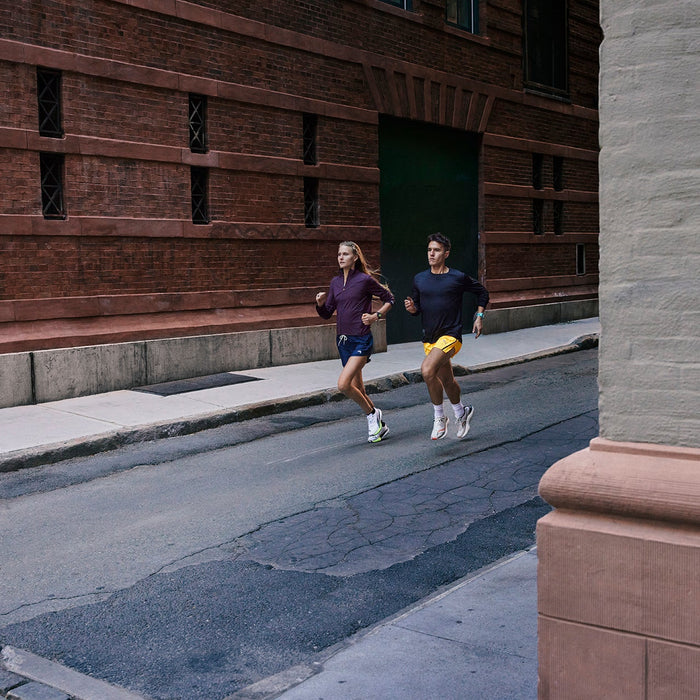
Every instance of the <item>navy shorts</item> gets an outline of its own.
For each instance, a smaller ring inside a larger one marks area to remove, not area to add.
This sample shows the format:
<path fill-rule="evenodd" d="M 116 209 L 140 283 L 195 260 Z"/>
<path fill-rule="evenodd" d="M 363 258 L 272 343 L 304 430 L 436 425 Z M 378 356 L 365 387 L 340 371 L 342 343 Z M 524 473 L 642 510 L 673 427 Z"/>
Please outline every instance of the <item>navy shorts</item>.
<path fill-rule="evenodd" d="M 369 362 L 369 358 L 373 351 L 373 337 L 371 333 L 359 336 L 357 335 L 351 336 L 341 335 L 337 336 L 337 344 L 340 357 L 343 366 L 345 366 L 348 360 L 352 356 L 366 356 Z"/>

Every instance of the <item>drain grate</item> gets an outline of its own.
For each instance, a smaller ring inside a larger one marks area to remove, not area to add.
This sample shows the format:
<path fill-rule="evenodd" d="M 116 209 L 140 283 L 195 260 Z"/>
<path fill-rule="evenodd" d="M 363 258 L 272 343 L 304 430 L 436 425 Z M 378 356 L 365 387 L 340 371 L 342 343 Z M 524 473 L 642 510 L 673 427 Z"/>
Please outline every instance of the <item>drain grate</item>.
<path fill-rule="evenodd" d="M 154 394 L 161 396 L 167 396 L 220 387 L 261 380 L 258 378 L 240 374 L 224 373 L 209 375 L 137 387 L 133 389 L 135 391 Z"/>

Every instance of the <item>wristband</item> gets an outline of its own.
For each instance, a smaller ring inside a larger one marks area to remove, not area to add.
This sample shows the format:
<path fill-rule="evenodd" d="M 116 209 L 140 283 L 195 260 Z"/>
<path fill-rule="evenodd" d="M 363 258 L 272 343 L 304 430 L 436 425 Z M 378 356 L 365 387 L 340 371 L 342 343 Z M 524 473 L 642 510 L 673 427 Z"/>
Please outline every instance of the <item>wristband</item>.
<path fill-rule="evenodd" d="M 475 316 L 483 319 L 484 317 L 484 313 L 482 312 L 477 312 Z"/>
<path fill-rule="evenodd" d="M 376 311 L 378 312 L 375 312 L 378 319 L 381 319 L 382 317 L 382 315 L 380 311 Z"/>

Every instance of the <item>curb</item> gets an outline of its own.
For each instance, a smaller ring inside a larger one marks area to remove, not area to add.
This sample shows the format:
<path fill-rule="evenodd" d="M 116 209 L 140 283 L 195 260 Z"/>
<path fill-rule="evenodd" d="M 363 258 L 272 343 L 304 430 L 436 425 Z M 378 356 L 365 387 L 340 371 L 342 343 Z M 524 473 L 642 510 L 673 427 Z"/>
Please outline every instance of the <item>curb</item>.
<path fill-rule="evenodd" d="M 329 389 L 305 394 L 300 394 L 282 399 L 245 405 L 239 408 L 219 410 L 193 417 L 148 424 L 54 444 L 10 452 L 0 456 L 0 473 L 53 464 L 70 459 L 93 456 L 100 453 L 139 443 L 187 435 L 223 426 L 229 424 L 345 399 L 337 389 Z M 455 376 L 464 376 L 497 368 L 521 364 L 535 360 L 592 348 L 598 346 L 598 334 L 591 334 L 575 338 L 568 344 L 507 359 L 471 366 L 453 365 Z M 419 368 L 389 375 L 365 382 L 367 393 L 376 394 L 423 381 Z"/>

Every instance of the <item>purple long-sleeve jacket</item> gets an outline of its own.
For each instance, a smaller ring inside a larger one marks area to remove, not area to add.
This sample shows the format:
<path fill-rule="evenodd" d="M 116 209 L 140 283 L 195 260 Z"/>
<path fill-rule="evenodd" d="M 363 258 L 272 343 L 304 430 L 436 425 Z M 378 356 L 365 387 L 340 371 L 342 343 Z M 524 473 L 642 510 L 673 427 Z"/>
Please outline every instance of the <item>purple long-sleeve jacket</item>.
<path fill-rule="evenodd" d="M 395 300 L 393 294 L 387 289 L 381 285 L 370 275 L 351 269 L 344 285 L 344 276 L 342 272 L 331 280 L 330 287 L 324 305 L 316 307 L 317 312 L 323 319 L 330 319 L 334 311 L 337 311 L 337 335 L 361 336 L 371 333 L 370 326 L 362 324 L 362 313 L 372 313 L 372 297 L 375 296 L 388 303 L 394 304 Z"/>

